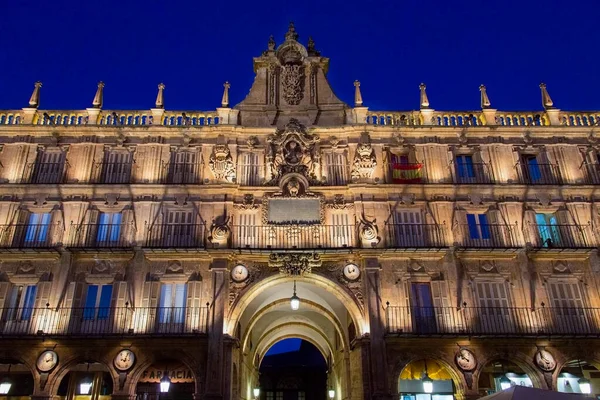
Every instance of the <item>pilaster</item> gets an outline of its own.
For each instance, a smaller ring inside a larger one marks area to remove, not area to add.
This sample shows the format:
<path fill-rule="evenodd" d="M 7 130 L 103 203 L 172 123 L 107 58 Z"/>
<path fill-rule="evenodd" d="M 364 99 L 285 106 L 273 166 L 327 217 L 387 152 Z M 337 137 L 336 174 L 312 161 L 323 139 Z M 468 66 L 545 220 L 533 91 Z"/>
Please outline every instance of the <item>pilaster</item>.
<path fill-rule="evenodd" d="M 433 125 L 433 118 L 434 112 L 435 110 L 428 108 L 426 109 L 421 109 L 420 112 L 422 120 L 423 125 Z"/>
<path fill-rule="evenodd" d="M 102 109 L 96 108 L 88 108 L 86 109 L 88 116 L 88 125 L 96 125 L 98 124 L 98 120 L 101 110 Z"/>
<path fill-rule="evenodd" d="M 162 125 L 163 116 L 165 111 L 164 108 L 152 108 L 150 109 L 153 119 L 152 125 Z"/>
<path fill-rule="evenodd" d="M 550 125 L 561 125 L 560 116 L 560 109 L 553 108 L 551 109 L 546 109 L 546 114 Z"/>
<path fill-rule="evenodd" d="M 492 125 L 497 125 L 496 118 L 497 109 L 483 109 L 482 112 L 483 116 L 485 120 L 485 125 L 488 126 Z"/>
<path fill-rule="evenodd" d="M 368 107 L 354 107 L 352 111 L 353 117 L 353 124 L 366 124 L 367 115 L 368 111 Z"/>
<path fill-rule="evenodd" d="M 33 120 L 36 114 L 37 110 L 36 108 L 23 108 L 22 111 L 21 123 L 24 124 L 33 124 Z"/>

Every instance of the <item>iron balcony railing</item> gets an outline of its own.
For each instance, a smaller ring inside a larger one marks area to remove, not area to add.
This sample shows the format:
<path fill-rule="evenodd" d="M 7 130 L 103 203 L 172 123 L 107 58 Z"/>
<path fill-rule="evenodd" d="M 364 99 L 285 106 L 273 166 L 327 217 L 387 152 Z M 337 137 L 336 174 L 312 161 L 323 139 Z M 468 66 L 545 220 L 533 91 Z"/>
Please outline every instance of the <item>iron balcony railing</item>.
<path fill-rule="evenodd" d="M 323 248 L 343 248 L 358 247 L 356 229 L 354 225 L 276 225 L 266 226 L 234 225 L 230 228 L 232 233 L 231 242 L 231 248 L 272 249 L 291 249 L 310 248 L 314 249 Z"/>
<path fill-rule="evenodd" d="M 533 238 L 531 245 L 535 248 L 591 248 L 595 247 L 595 241 L 593 238 L 593 233 L 590 225 L 562 224 L 549 224 L 545 225 L 537 224 L 530 224 L 529 229 L 533 234 Z"/>
<path fill-rule="evenodd" d="M 206 226 L 203 224 L 172 223 L 174 224 L 155 224 L 148 227 L 146 238 L 145 247 L 150 248 L 205 248 L 206 244 Z"/>
<path fill-rule="evenodd" d="M 191 335 L 205 333 L 208 322 L 208 307 L 152 307 L 62 308 L 7 308 L 2 311 L 2 317 L 0 321 L 0 336 L 26 336 L 30 335 L 39 336 L 43 335 L 56 336 L 113 336 L 130 335 L 153 336 L 176 335 Z"/>
<path fill-rule="evenodd" d="M 420 335 L 431 336 L 570 336 L 600 336 L 600 308 L 587 308 L 565 307 L 561 308 L 541 307 L 535 310 L 524 307 L 427 307 L 393 306 L 386 307 L 386 328 L 388 334 L 397 335 L 416 336 Z"/>
<path fill-rule="evenodd" d="M 105 184 L 126 184 L 131 183 L 132 170 L 134 165 L 134 161 L 130 161 L 126 162 L 102 162 L 94 163 L 94 182 Z"/>
<path fill-rule="evenodd" d="M 384 247 L 391 248 L 419 248 L 442 247 L 447 246 L 444 225 L 432 224 L 423 224 L 408 223 L 404 224 L 385 224 L 385 240 Z"/>
<path fill-rule="evenodd" d="M 559 169 L 557 165 L 548 163 L 537 163 L 529 164 L 526 162 L 518 162 L 515 166 L 520 182 L 524 184 L 537 185 L 558 185 L 562 184 L 562 181 Z"/>
<path fill-rule="evenodd" d="M 125 248 L 133 246 L 132 236 L 135 230 L 133 224 L 122 223 L 120 224 L 80 224 L 71 228 L 72 237 L 69 243 L 69 247 L 80 248 Z"/>
<path fill-rule="evenodd" d="M 199 184 L 203 183 L 203 178 L 202 174 L 203 168 L 203 163 L 199 162 L 170 162 L 164 165 L 163 172 L 164 175 L 160 181 L 167 184 Z"/>
<path fill-rule="evenodd" d="M 23 173 L 27 174 L 31 172 L 28 183 L 41 184 L 55 184 L 64 183 L 66 179 L 66 173 L 69 165 L 66 161 L 64 162 L 39 162 L 27 164 L 26 169 Z"/>
<path fill-rule="evenodd" d="M 522 247 L 518 239 L 516 225 L 500 224 L 479 224 L 473 225 L 465 224 L 461 224 L 456 226 L 459 234 L 460 240 L 457 244 L 461 247 L 474 248 L 513 248 Z"/>
<path fill-rule="evenodd" d="M 390 182 L 394 184 L 402 184 L 421 183 L 425 183 L 424 172 L 424 165 L 421 163 L 395 163 L 393 162 L 389 164 Z"/>
<path fill-rule="evenodd" d="M 493 172 L 487 163 L 466 163 L 454 160 L 450 168 L 454 176 L 453 179 L 455 183 L 462 184 L 488 184 L 493 183 Z"/>
<path fill-rule="evenodd" d="M 0 248 L 28 249 L 31 248 L 49 248 L 57 246 L 59 242 L 61 242 L 64 231 L 62 224 L 55 223 L 53 224 L 18 224 L 0 225 Z"/>

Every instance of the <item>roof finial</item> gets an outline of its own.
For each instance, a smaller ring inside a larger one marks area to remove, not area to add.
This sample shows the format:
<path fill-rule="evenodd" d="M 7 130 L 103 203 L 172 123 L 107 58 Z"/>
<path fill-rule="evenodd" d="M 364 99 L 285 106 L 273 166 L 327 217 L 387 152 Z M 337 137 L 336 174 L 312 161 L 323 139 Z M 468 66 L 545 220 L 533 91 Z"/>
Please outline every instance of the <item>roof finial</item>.
<path fill-rule="evenodd" d="M 481 84 L 479 88 L 481 93 L 481 107 L 482 109 L 486 109 L 491 107 L 491 103 L 487 94 L 486 87 L 485 85 Z"/>
<path fill-rule="evenodd" d="M 288 40 L 292 40 L 296 41 L 297 40 L 299 35 L 296 32 L 295 27 L 293 22 L 290 22 L 288 29 L 288 31 L 285 35 L 286 42 Z"/>
<path fill-rule="evenodd" d="M 268 43 L 268 50 L 270 51 L 274 51 L 276 46 L 276 43 L 274 39 L 273 35 L 270 35 Z"/>
<path fill-rule="evenodd" d="M 40 99 L 40 88 L 42 87 L 42 83 L 38 80 L 34 85 L 34 89 L 30 99 L 29 104 L 30 108 L 38 108 Z"/>
<path fill-rule="evenodd" d="M 221 104 L 223 108 L 227 108 L 229 105 L 229 91 L 230 85 L 228 81 L 226 81 L 223 86 L 224 86 L 224 90 Z"/>
<path fill-rule="evenodd" d="M 420 93 L 420 108 L 423 109 L 428 109 L 430 104 L 426 93 L 426 86 L 423 82 L 419 85 Z"/>
<path fill-rule="evenodd" d="M 362 94 L 361 96 L 360 86 L 360 82 L 357 80 L 354 81 L 355 91 L 354 101 L 355 103 L 355 107 L 360 107 L 363 105 Z"/>
<path fill-rule="evenodd" d="M 160 83 L 159 85 L 158 83 L 158 92 L 156 100 L 155 105 L 157 109 L 164 109 L 164 97 L 163 92 L 165 88 L 165 87 L 164 83 Z"/>
<path fill-rule="evenodd" d="M 98 84 L 96 93 L 92 103 L 93 108 L 97 108 L 101 109 L 103 104 L 103 89 L 105 85 L 101 80 Z"/>
<path fill-rule="evenodd" d="M 554 108 L 553 106 L 553 102 L 547 90 L 546 84 L 542 82 L 539 86 L 541 90 L 542 100 L 542 102 L 544 109 L 550 109 Z"/>

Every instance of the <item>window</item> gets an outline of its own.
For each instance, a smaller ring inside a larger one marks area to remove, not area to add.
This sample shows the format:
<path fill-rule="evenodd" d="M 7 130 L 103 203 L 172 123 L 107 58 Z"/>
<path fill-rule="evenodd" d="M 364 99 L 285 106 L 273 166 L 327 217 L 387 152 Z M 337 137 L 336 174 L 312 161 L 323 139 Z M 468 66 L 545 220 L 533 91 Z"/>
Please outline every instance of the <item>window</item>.
<path fill-rule="evenodd" d="M 557 221 L 557 217 L 553 214 L 536 213 L 536 222 L 538 230 L 540 241 L 541 247 L 552 247 L 560 244 L 560 236 L 559 227 Z"/>
<path fill-rule="evenodd" d="M 410 160 L 409 155 L 404 155 L 390 154 L 392 181 L 394 183 L 416 183 L 421 182 L 422 174 L 421 170 L 422 168 L 422 163 L 411 163 Z"/>
<path fill-rule="evenodd" d="M 8 311 L 7 320 L 20 320 L 27 321 L 31 319 L 35 303 L 37 287 L 34 285 L 15 285 L 12 290 L 8 304 Z"/>
<path fill-rule="evenodd" d="M 275 399 L 274 394 L 275 393 L 271 391 L 267 391 L 269 392 L 266 392 L 266 400 L 273 400 Z"/>
<path fill-rule="evenodd" d="M 435 312 L 430 283 L 412 283 L 410 286 L 410 306 L 411 304 L 413 323 L 417 332 L 422 333 L 431 332 L 435 332 L 436 330 Z"/>
<path fill-rule="evenodd" d="M 283 392 L 278 391 L 277 393 L 276 391 L 276 395 L 275 400 L 282 400 L 284 399 Z"/>
<path fill-rule="evenodd" d="M 106 284 L 104 285 L 88 285 L 85 303 L 85 307 L 83 315 L 85 320 L 100 320 L 107 319 L 110 314 L 110 309 L 112 294 L 112 284 Z"/>
<path fill-rule="evenodd" d="M 44 243 L 48 238 L 48 234 L 51 217 L 51 213 L 32 213 L 30 214 L 25 234 L 25 243 Z"/>
<path fill-rule="evenodd" d="M 182 324 L 184 321 L 186 294 L 186 284 L 163 284 L 161 288 L 158 319 L 160 324 Z"/>
<path fill-rule="evenodd" d="M 470 178 L 475 178 L 475 173 L 473 161 L 473 155 L 457 155 L 456 158 L 456 164 L 457 174 L 459 178 L 463 178 L 468 180 Z"/>
<path fill-rule="evenodd" d="M 467 224 L 468 226 L 470 239 L 478 239 L 489 240 L 491 236 L 490 233 L 490 227 L 488 223 L 487 216 L 486 214 L 471 214 L 470 212 L 467 216 Z"/>
<path fill-rule="evenodd" d="M 348 168 L 347 158 L 345 153 L 335 152 L 327 152 L 326 155 L 326 168 L 327 180 L 328 184 L 333 186 L 340 185 L 345 185 L 347 182 L 348 176 L 347 172 Z"/>
<path fill-rule="evenodd" d="M 100 213 L 98 223 L 97 234 L 96 239 L 97 243 L 115 243 L 119 242 L 120 236 L 121 227 L 122 215 L 121 213 Z"/>
<path fill-rule="evenodd" d="M 167 212 L 164 229 L 163 236 L 164 245 L 168 247 L 173 247 L 190 246 L 196 244 L 196 227 L 194 223 L 194 215 L 192 210 L 170 210 Z"/>
<path fill-rule="evenodd" d="M 536 183 L 542 181 L 542 172 L 536 155 L 523 155 L 522 158 L 524 173 L 525 180 L 530 183 Z"/>
<path fill-rule="evenodd" d="M 583 293 L 580 286 L 577 282 L 564 282 L 550 281 L 547 287 L 550 302 L 552 309 L 550 313 L 553 319 L 554 325 L 554 330 L 558 333 L 586 333 L 593 323 L 586 314 Z"/>
<path fill-rule="evenodd" d="M 352 245 L 352 238 L 353 226 L 351 226 L 349 220 L 349 216 L 347 213 L 343 214 L 336 214 L 338 213 L 332 215 L 333 225 L 333 230 L 332 234 L 326 232 L 327 237 L 331 237 L 332 243 L 326 243 L 327 246 L 332 247 L 346 247 Z"/>
<path fill-rule="evenodd" d="M 477 282 L 475 286 L 478 305 L 479 309 L 477 312 L 480 316 L 478 329 L 485 333 L 508 333 L 512 332 L 512 323 L 509 318 L 509 294 L 505 282 L 495 282 Z"/>
<path fill-rule="evenodd" d="M 306 400 L 306 395 L 304 391 L 299 391 L 298 394 L 298 400 Z"/>
<path fill-rule="evenodd" d="M 131 153 L 122 151 L 113 151 L 106 154 L 102 170 L 102 177 L 101 179 L 102 183 L 129 183 L 132 163 L 132 157 Z"/>
<path fill-rule="evenodd" d="M 239 171 L 238 176 L 239 184 L 249 186 L 258 186 L 261 184 L 260 179 L 260 171 L 259 158 L 257 153 L 251 152 L 242 152 L 239 157 L 239 163 L 238 167 Z"/>
<path fill-rule="evenodd" d="M 265 237 L 261 227 L 257 226 L 256 219 L 256 214 L 239 213 L 239 224 L 237 227 L 237 243 L 234 244 L 239 247 L 247 247 L 258 246 L 262 244 L 259 236 L 262 232 Z M 270 239 L 267 244 L 272 244 Z M 271 240 L 276 241 L 276 237 Z"/>
<path fill-rule="evenodd" d="M 60 183 L 62 180 L 66 153 L 61 151 L 41 151 L 38 155 L 33 171 L 31 182 L 33 183 Z"/>
<path fill-rule="evenodd" d="M 401 247 L 421 247 L 425 244 L 424 227 L 420 210 L 397 210 L 394 214 L 394 227 L 392 233 L 394 236 L 394 245 Z"/>
<path fill-rule="evenodd" d="M 180 183 L 184 184 L 191 183 L 198 183 L 200 179 L 198 171 L 197 155 L 195 152 L 187 151 L 180 151 L 178 152 L 172 153 L 171 160 L 169 167 L 168 178 L 168 183 Z"/>

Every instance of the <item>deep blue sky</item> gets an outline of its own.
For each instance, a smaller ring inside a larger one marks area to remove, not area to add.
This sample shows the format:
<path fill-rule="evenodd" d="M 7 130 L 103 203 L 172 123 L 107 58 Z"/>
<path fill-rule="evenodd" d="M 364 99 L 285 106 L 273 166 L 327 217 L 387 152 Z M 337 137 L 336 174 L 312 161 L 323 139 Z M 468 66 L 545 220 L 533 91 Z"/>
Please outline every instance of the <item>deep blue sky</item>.
<path fill-rule="evenodd" d="M 82 109 L 91 105 L 98 80 L 106 82 L 104 105 L 105 109 L 147 109 L 153 106 L 158 82 L 166 83 L 165 101 L 167 109 L 192 109 L 209 110 L 219 106 L 224 80 L 231 81 L 231 103 L 236 104 L 247 94 L 253 78 L 252 58 L 265 50 L 270 33 L 281 43 L 289 21 L 294 19 L 301 43 L 313 36 L 318 50 L 331 59 L 329 79 L 336 93 L 342 100 L 353 102 L 353 80 L 360 79 L 364 103 L 373 110 L 418 109 L 418 83 L 426 82 L 432 108 L 440 110 L 479 109 L 479 84 L 486 83 L 493 107 L 503 110 L 541 109 L 538 83 L 545 81 L 556 106 L 563 109 L 578 110 L 600 109 L 600 31 L 598 27 L 600 0 L 497 0 L 325 1 L 248 1 L 128 0 L 80 1 L 4 0 L 0 17 L 0 109 L 26 107 L 35 80 L 43 81 L 41 109 Z"/>

